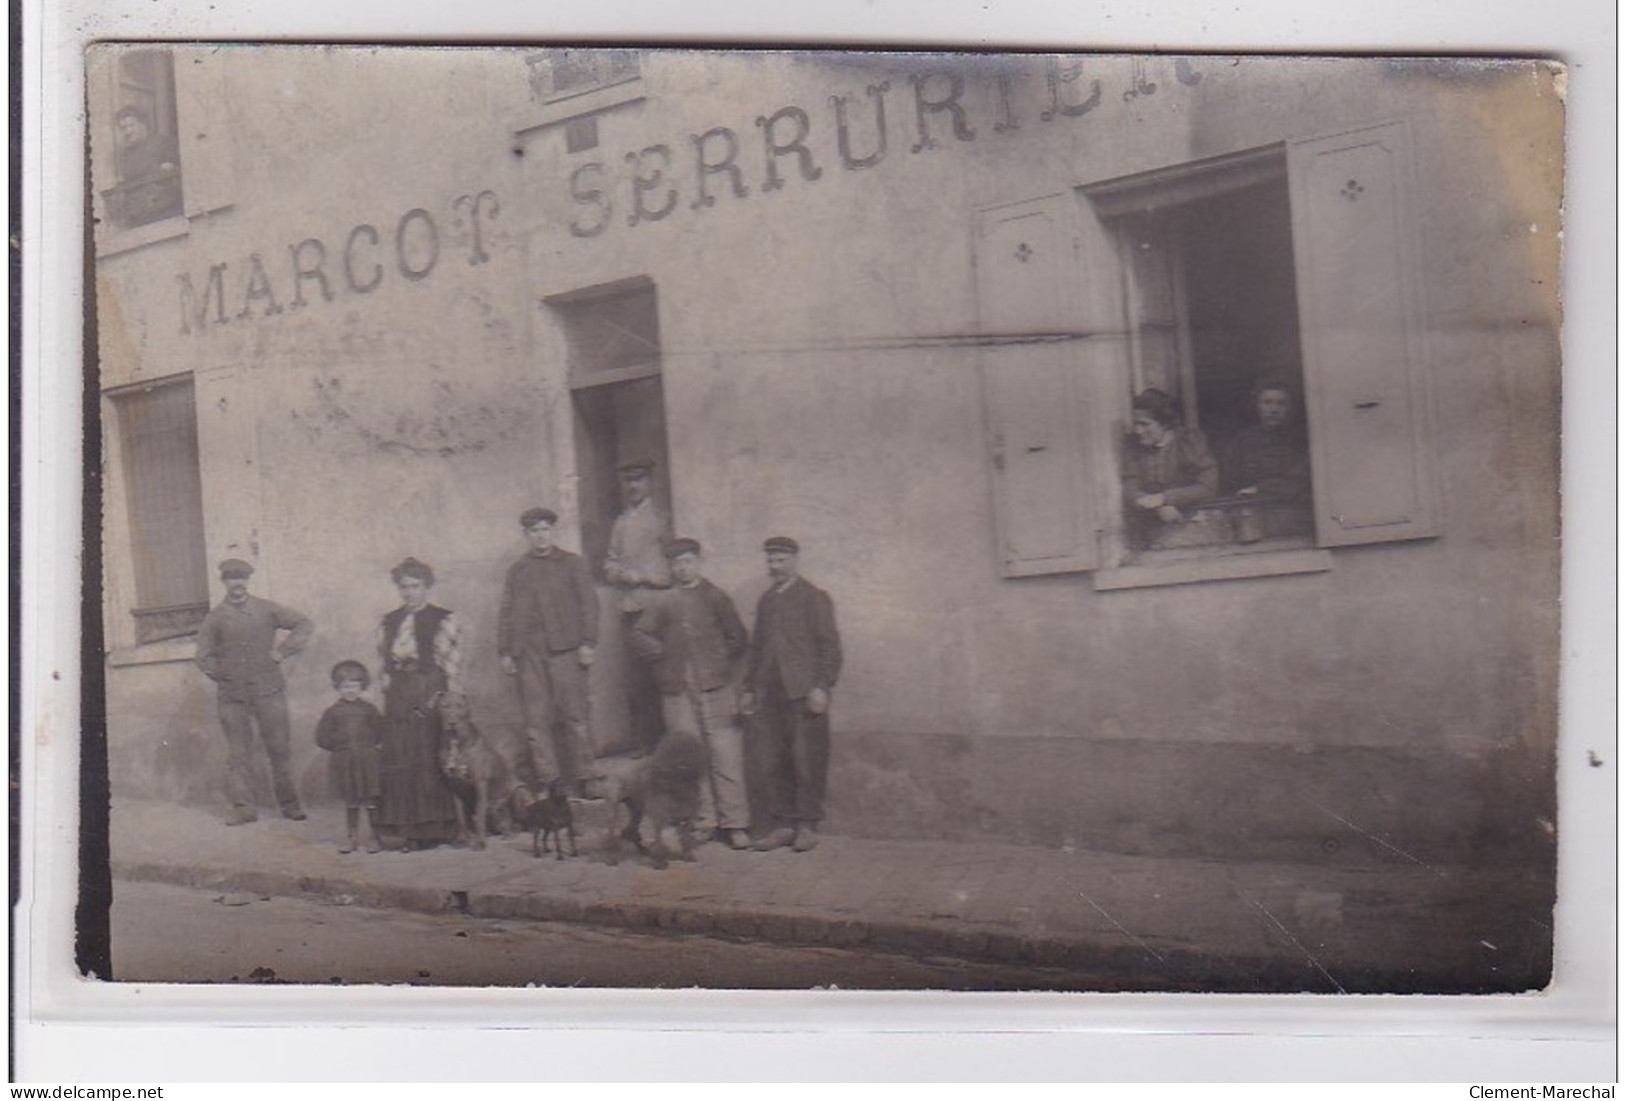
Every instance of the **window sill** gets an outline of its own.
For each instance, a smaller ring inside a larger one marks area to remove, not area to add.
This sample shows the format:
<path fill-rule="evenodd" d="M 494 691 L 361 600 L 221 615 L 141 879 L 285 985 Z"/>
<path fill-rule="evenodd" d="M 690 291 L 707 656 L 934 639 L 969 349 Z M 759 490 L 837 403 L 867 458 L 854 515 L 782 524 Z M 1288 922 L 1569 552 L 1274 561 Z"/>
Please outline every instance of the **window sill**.
<path fill-rule="evenodd" d="M 1203 582 L 1323 572 L 1333 569 L 1333 557 L 1330 551 L 1317 549 L 1300 549 L 1251 553 L 1195 557 L 1155 564 L 1141 564 L 1096 570 L 1093 576 L 1096 592 Z"/>
<path fill-rule="evenodd" d="M 186 236 L 190 228 L 190 220 L 182 214 L 145 225 L 126 229 L 109 228 L 103 235 L 102 243 L 97 252 L 98 258 L 104 258 L 136 250 L 160 242 Z"/>
<path fill-rule="evenodd" d="M 522 135 L 579 118 L 642 102 L 645 98 L 641 78 L 634 77 L 619 83 L 568 94 L 546 103 L 520 125 L 514 127 L 515 135 Z"/>
<path fill-rule="evenodd" d="M 145 644 L 116 648 L 109 652 L 107 659 L 110 666 L 115 667 L 136 666 L 193 661 L 196 653 L 196 636 L 187 636 Z"/>

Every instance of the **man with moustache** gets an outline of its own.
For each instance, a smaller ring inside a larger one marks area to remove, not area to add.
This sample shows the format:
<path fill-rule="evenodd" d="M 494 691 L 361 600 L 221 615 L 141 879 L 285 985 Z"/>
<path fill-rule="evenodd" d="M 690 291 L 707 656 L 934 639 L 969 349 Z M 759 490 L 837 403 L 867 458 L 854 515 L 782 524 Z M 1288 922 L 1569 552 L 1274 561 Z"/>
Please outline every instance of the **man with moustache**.
<path fill-rule="evenodd" d="M 797 852 L 808 852 L 818 844 L 818 827 L 823 817 L 830 742 L 828 715 L 832 690 L 841 669 L 842 653 L 831 597 L 799 575 L 799 546 L 793 538 L 777 536 L 765 540 L 764 549 L 771 585 L 759 600 L 750 652 L 742 714 L 755 714 L 770 788 L 769 805 L 776 825 L 754 847 L 761 852 L 789 846 Z"/>
<path fill-rule="evenodd" d="M 225 823 L 232 826 L 254 822 L 257 816 L 251 785 L 250 758 L 255 727 L 271 765 L 274 794 L 285 818 L 304 820 L 290 768 L 289 719 L 282 662 L 303 649 L 315 629 L 312 621 L 301 613 L 248 593 L 248 581 L 254 566 L 243 560 L 229 557 L 218 565 L 227 597 L 207 614 L 197 633 L 196 665 L 218 686 L 218 716 L 228 749 L 228 797 L 232 806 Z M 278 644 L 278 631 L 287 632 Z"/>

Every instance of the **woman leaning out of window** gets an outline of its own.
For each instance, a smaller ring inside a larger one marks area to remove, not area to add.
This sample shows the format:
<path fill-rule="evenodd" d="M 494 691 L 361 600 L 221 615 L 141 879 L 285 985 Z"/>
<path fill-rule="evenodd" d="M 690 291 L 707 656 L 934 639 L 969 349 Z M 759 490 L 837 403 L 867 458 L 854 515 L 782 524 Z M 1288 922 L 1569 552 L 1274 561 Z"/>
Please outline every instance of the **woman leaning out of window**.
<path fill-rule="evenodd" d="M 1183 510 L 1217 496 L 1219 482 L 1219 467 L 1200 429 L 1179 425 L 1179 402 L 1160 389 L 1147 388 L 1132 400 L 1132 433 L 1127 443 L 1123 468 L 1124 500 L 1133 528 L 1145 533 L 1159 524 L 1177 524 L 1184 520 Z"/>

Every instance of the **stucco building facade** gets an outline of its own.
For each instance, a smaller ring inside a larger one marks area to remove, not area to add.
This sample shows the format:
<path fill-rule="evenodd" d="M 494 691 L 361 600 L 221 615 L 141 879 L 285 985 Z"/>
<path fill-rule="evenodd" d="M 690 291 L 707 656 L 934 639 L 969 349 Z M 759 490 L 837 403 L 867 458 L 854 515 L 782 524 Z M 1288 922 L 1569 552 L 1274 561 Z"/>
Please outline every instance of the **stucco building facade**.
<path fill-rule="evenodd" d="M 633 456 L 656 460 L 658 498 L 747 616 L 763 586 L 762 538 L 799 538 L 804 572 L 834 596 L 847 659 L 834 704 L 829 830 L 878 837 L 944 836 L 1222 858 L 1492 864 L 1515 857 L 1550 878 L 1558 649 L 1559 231 L 1563 117 L 1554 73 L 1540 65 L 1367 60 L 177 47 L 142 62 L 113 47 L 90 55 L 98 376 L 103 412 L 108 761 L 115 795 L 220 801 L 224 760 L 209 685 L 192 664 L 191 629 L 219 590 L 212 563 L 230 555 L 256 564 L 255 590 L 317 620 L 290 689 L 298 763 L 316 784 L 314 728 L 334 661 L 370 655 L 373 627 L 396 601 L 387 570 L 409 553 L 436 566 L 435 597 L 466 621 L 469 689 L 482 724 L 513 738 L 518 706 L 497 667 L 495 620 L 504 569 L 524 548 L 515 518 L 536 503 L 559 511 L 567 544 L 600 561 L 615 507 L 613 467 Z M 1150 386 L 1174 395 L 1217 450 L 1248 421 L 1252 386 L 1283 379 L 1305 432 L 1312 487 L 1299 526 L 1243 543 L 1234 500 L 1191 510 L 1148 543 L 1133 534 L 1120 484 L 1131 397 Z M 624 742 L 618 647 L 607 646 L 592 691 L 601 740 Z M 170 148 L 158 157 L 122 153 L 112 119 L 133 100 Z"/>

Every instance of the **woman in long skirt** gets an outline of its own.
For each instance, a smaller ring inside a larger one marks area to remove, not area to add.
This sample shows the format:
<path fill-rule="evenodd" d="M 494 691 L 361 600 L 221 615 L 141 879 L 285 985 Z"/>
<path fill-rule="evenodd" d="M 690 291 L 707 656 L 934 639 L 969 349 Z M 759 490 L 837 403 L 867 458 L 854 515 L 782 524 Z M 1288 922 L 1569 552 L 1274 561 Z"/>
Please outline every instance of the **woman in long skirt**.
<path fill-rule="evenodd" d="M 384 733 L 380 756 L 378 827 L 383 833 L 404 839 L 408 848 L 423 850 L 457 837 L 457 818 L 453 793 L 443 780 L 441 764 L 441 732 L 436 700 L 440 693 L 460 690 L 461 626 L 452 612 L 427 602 L 435 578 L 431 566 L 409 557 L 390 571 L 401 597 L 402 605 L 384 616 L 377 635 L 384 697 Z"/>

